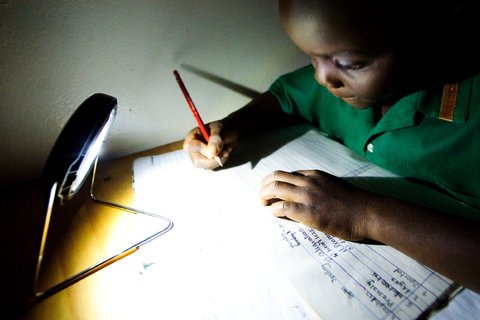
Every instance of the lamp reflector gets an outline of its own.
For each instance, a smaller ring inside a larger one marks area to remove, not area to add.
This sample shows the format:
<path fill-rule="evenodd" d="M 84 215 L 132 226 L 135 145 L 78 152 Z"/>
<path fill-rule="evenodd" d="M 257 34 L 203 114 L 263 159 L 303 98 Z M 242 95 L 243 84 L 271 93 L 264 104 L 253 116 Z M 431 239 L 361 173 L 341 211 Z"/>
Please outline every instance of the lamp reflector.
<path fill-rule="evenodd" d="M 113 109 L 106 124 L 104 126 L 101 131 L 93 142 L 89 147 L 84 156 L 76 173 L 76 178 L 73 182 L 71 186 L 71 193 L 75 194 L 79 188 L 85 180 L 92 167 L 93 163 L 99 154 L 102 146 L 106 139 L 108 133 L 111 127 L 115 117 L 115 109 Z"/>
<path fill-rule="evenodd" d="M 96 93 L 85 100 L 77 109 L 68 121 L 58 138 L 49 156 L 44 172 L 44 179 L 47 191 L 55 182 L 59 185 L 57 196 L 61 204 L 71 199 L 78 191 L 85 181 L 90 171 L 102 145 L 114 120 L 117 108 L 117 101 L 114 97 L 101 93 Z"/>

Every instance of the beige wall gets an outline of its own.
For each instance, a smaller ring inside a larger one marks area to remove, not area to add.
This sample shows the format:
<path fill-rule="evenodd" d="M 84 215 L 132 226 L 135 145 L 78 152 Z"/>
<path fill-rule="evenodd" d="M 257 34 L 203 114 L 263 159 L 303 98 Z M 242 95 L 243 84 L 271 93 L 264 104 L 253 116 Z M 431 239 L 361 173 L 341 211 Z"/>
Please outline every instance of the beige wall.
<path fill-rule="evenodd" d="M 196 125 L 172 73 L 174 68 L 178 68 L 205 122 L 224 116 L 248 101 L 247 97 L 203 78 L 180 66 L 187 64 L 258 91 L 263 91 L 279 75 L 307 63 L 308 59 L 294 47 L 281 28 L 275 0 L 249 0 L 239 1 L 217 0 L 133 0 L 129 1 L 109 0 L 81 1 L 61 0 L 0 0 L 0 173 L 0 186 L 15 183 L 40 176 L 49 152 L 62 127 L 79 104 L 93 93 L 102 92 L 115 96 L 119 103 L 119 111 L 106 146 L 106 156 L 115 157 L 146 149 L 183 138 L 187 130 Z"/>

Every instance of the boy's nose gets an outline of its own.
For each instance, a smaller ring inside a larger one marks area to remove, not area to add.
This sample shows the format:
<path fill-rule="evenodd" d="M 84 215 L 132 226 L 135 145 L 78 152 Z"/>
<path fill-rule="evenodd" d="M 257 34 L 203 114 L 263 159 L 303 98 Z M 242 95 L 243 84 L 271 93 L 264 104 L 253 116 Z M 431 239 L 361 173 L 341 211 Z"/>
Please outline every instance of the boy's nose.
<path fill-rule="evenodd" d="M 342 87 L 343 85 L 342 81 L 337 77 L 337 71 L 335 67 L 331 61 L 327 61 L 322 59 L 323 60 L 317 60 L 315 64 L 314 63 L 315 69 L 315 79 L 319 84 L 328 88 L 336 89 Z"/>

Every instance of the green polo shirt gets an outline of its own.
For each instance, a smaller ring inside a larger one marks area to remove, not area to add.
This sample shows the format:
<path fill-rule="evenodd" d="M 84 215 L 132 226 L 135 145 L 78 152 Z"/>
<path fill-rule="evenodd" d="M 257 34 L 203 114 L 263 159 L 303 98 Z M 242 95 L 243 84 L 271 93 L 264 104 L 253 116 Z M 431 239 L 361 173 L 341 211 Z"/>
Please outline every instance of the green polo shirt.
<path fill-rule="evenodd" d="M 455 198 L 480 209 L 480 75 L 460 82 L 457 88 L 458 92 L 454 110 L 450 120 L 445 120 L 440 117 L 440 107 L 444 91 L 443 86 L 419 92 L 406 96 L 400 100 L 376 123 L 373 108 L 355 109 L 330 93 L 314 80 L 314 68 L 310 65 L 278 78 L 268 89 L 278 100 L 285 112 L 302 116 L 319 129 L 379 166 L 405 177 L 417 178 L 436 185 Z"/>

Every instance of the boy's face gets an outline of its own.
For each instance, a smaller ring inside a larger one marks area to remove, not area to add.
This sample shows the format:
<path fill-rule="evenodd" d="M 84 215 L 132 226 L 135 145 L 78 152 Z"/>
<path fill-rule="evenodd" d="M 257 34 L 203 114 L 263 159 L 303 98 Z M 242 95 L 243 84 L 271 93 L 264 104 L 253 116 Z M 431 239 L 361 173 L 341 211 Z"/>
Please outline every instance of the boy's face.
<path fill-rule="evenodd" d="M 334 95 L 356 108 L 362 109 L 378 104 L 388 104 L 390 100 L 394 99 L 399 90 L 394 74 L 400 75 L 397 70 L 397 58 L 394 53 L 377 46 L 371 37 L 372 33 L 366 30 L 360 30 L 346 23 L 339 23 L 346 17 L 341 14 L 332 13 L 322 14 L 299 10 L 293 10 L 289 7 L 281 9 L 282 22 L 287 33 L 294 43 L 303 51 L 311 57 L 312 63 L 315 68 L 315 78 L 318 83 L 326 88 Z"/>

